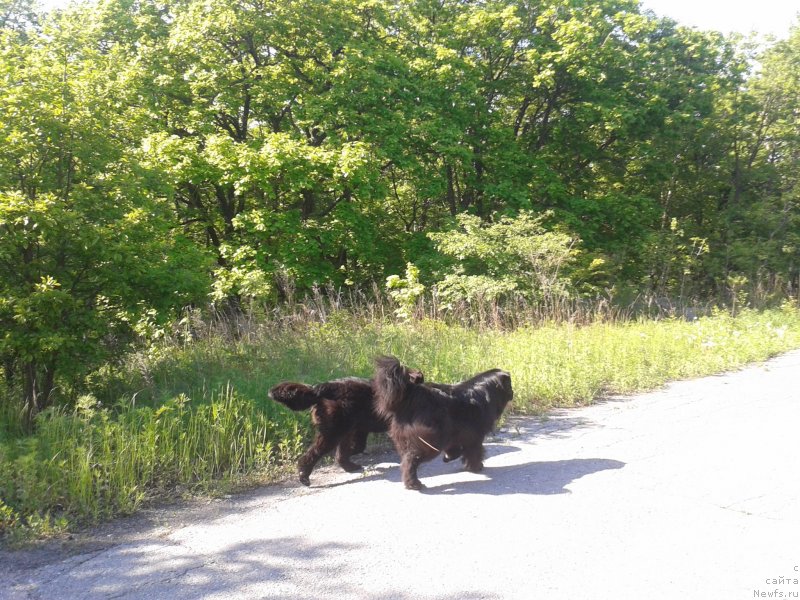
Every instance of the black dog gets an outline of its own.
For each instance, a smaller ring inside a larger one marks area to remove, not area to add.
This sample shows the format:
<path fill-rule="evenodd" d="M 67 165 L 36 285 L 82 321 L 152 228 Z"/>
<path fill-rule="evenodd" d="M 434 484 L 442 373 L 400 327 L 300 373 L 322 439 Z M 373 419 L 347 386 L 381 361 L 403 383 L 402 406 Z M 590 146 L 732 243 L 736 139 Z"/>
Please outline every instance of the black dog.
<path fill-rule="evenodd" d="M 288 382 L 281 383 L 269 389 L 269 397 L 295 411 L 311 410 L 312 421 L 317 431 L 312 444 L 298 461 L 298 479 L 303 485 L 310 486 L 310 475 L 317 462 L 326 454 L 336 449 L 335 460 L 346 472 L 356 472 L 362 470 L 361 466 L 351 461 L 350 456 L 364 452 L 369 432 L 378 433 L 388 431 L 388 421 L 375 413 L 373 405 L 373 390 L 370 380 L 352 377 L 325 382 L 312 386 L 300 383 Z M 424 380 L 421 372 L 411 370 L 408 376 L 416 383 Z"/>
<path fill-rule="evenodd" d="M 419 465 L 434 458 L 443 450 L 445 462 L 461 456 L 467 470 L 474 472 L 482 471 L 484 454 L 483 439 L 494 427 L 506 406 L 514 398 L 510 374 L 500 369 L 495 369 L 481 373 L 470 379 L 454 385 L 430 384 L 414 381 L 410 370 L 393 357 L 382 357 L 376 360 L 376 371 L 373 381 L 376 413 L 390 421 L 389 434 L 401 458 L 401 470 L 405 488 L 418 490 L 424 487 L 416 475 Z"/>

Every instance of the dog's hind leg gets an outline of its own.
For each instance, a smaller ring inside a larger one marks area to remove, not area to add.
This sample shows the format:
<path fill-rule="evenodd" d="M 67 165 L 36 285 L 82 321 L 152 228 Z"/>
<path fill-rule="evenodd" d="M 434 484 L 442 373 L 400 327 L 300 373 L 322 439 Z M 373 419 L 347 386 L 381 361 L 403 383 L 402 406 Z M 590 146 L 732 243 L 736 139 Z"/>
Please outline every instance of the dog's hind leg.
<path fill-rule="evenodd" d="M 461 457 L 463 449 L 461 446 L 452 446 L 445 449 L 443 457 L 443 462 L 447 463 Z"/>
<path fill-rule="evenodd" d="M 483 470 L 484 449 L 482 443 L 478 443 L 477 445 L 473 445 L 463 448 L 463 454 L 462 459 L 464 463 L 466 470 L 475 473 L 477 473 Z"/>
<path fill-rule="evenodd" d="M 366 443 L 367 432 L 352 431 L 340 439 L 336 453 L 336 460 L 342 469 L 348 472 L 358 472 L 363 470 L 363 467 L 351 461 L 350 457 L 352 453 L 359 453 L 355 451 L 359 442 L 359 434 L 363 433 L 364 443 L 364 447 Z M 363 451 L 363 446 L 360 451 Z"/>
<path fill-rule="evenodd" d="M 366 448 L 367 440 L 369 432 L 367 430 L 357 429 L 353 432 L 352 439 L 352 450 L 351 454 L 359 454 L 363 453 Z"/>
<path fill-rule="evenodd" d="M 330 436 L 326 436 L 318 432 L 315 437 L 311 447 L 306 452 L 299 460 L 298 465 L 298 478 L 301 484 L 308 486 L 310 485 L 310 475 L 315 465 L 323 456 L 331 451 L 336 444 L 334 438 Z"/>

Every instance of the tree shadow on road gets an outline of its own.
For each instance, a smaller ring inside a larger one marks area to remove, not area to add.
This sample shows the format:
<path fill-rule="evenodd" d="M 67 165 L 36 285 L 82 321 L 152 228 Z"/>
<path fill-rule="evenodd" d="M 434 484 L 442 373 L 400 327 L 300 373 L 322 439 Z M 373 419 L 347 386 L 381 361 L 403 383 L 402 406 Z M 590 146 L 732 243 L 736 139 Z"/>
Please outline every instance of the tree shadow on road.
<path fill-rule="evenodd" d="M 40 575 L 40 583 L 26 581 L 11 587 L 12 597 L 84 598 L 88 600 L 114 598 L 142 599 L 153 598 L 170 598 L 174 600 L 194 600 L 198 598 L 246 598 L 281 599 L 360 598 L 366 600 L 410 600 L 419 596 L 394 589 L 391 581 L 387 582 L 386 591 L 366 592 L 343 575 L 349 571 L 362 572 L 362 565 L 352 564 L 348 557 L 363 544 L 350 541 L 315 543 L 304 537 L 254 538 L 234 544 L 223 538 L 217 544 L 195 549 L 190 545 L 146 541 L 110 548 L 103 552 L 89 554 L 57 565 Z M 456 593 L 432 596 L 439 600 L 475 600 L 494 596 L 463 590 Z"/>

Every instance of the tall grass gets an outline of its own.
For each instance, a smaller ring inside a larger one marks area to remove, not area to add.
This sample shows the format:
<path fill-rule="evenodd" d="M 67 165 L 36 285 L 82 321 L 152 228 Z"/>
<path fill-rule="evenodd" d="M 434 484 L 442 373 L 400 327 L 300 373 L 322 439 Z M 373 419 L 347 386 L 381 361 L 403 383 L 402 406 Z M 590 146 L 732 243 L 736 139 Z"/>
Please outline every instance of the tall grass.
<path fill-rule="evenodd" d="M 209 330 L 190 343 L 170 342 L 135 355 L 115 376 L 125 383 L 113 386 L 117 395 L 122 388 L 137 390 L 140 401 L 159 402 L 180 393 L 195 397 L 226 383 L 256 403 L 265 403 L 267 388 L 281 380 L 319 381 L 349 375 L 370 377 L 375 356 L 389 353 L 422 370 L 430 381 L 456 381 L 491 367 L 501 367 L 513 373 L 516 412 L 539 413 L 552 407 L 585 404 L 603 393 L 623 393 L 653 388 L 669 380 L 717 373 L 800 346 L 800 311 L 788 305 L 782 309 L 766 311 L 744 311 L 735 318 L 723 311 L 691 321 L 683 319 L 598 321 L 584 325 L 549 323 L 506 329 L 476 328 L 427 319 L 406 323 L 366 318 L 342 311 L 328 314 L 324 322 L 284 325 L 266 321 L 237 330 Z M 105 387 L 112 378 L 107 374 L 92 391 L 99 397 L 110 397 Z"/>
<path fill-rule="evenodd" d="M 77 400 L 73 408 L 48 411 L 38 418 L 36 433 L 27 437 L 15 436 L 0 445 L 0 530 L 19 531 L 27 527 L 41 533 L 134 511 L 149 499 L 183 490 L 203 492 L 228 486 L 244 478 L 280 474 L 299 454 L 310 432 L 307 414 L 293 413 L 266 398 L 268 387 L 284 379 L 314 382 L 347 375 L 370 376 L 376 355 L 392 354 L 423 371 L 429 381 L 453 382 L 495 366 L 511 371 L 515 391 L 514 412 L 538 415 L 553 407 L 585 404 L 605 394 L 650 389 L 670 380 L 721 372 L 800 346 L 800 310 L 787 304 L 784 308 L 761 312 L 743 311 L 734 318 L 724 311 L 692 321 L 681 319 L 618 321 L 600 319 L 588 324 L 555 323 L 504 328 L 466 326 L 429 319 L 398 323 L 378 313 L 368 314 L 329 309 L 309 323 L 295 318 L 252 319 L 232 325 L 187 321 L 163 340 L 127 357 L 121 364 L 102 368 L 87 381 L 88 394 Z"/>
<path fill-rule="evenodd" d="M 298 421 L 279 410 L 266 411 L 251 402 L 239 398 L 230 386 L 206 402 L 193 405 L 188 397 L 181 395 L 155 409 L 151 407 L 106 409 L 92 396 L 81 397 L 72 411 L 51 409 L 38 417 L 36 434 L 0 446 L 0 528 L 13 529 L 15 525 L 24 525 L 33 514 L 39 530 L 62 529 L 72 520 L 91 522 L 135 511 L 149 497 L 175 495 L 176 490 L 200 491 L 235 483 L 242 474 L 257 472 L 268 475 L 295 457 L 299 452 L 302 436 Z M 2 516 L 5 503 L 5 524 Z"/>

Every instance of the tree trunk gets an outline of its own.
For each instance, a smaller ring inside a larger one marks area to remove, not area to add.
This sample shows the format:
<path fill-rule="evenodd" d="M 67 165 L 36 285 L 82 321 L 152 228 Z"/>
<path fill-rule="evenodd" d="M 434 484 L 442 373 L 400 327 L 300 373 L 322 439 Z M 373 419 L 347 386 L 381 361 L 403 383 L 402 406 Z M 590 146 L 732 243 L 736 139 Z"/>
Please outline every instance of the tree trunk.
<path fill-rule="evenodd" d="M 16 362 L 13 356 L 9 355 L 4 357 L 3 361 L 4 375 L 5 382 L 7 387 L 10 388 L 12 387 L 15 376 L 16 368 Z"/>
<path fill-rule="evenodd" d="M 55 370 L 53 365 L 44 365 L 41 369 L 35 360 L 30 360 L 24 364 L 22 369 L 23 379 L 23 394 L 25 426 L 30 428 L 36 415 L 49 406 L 54 386 L 54 380 Z"/>
<path fill-rule="evenodd" d="M 308 220 L 313 214 L 315 207 L 315 193 L 311 190 L 306 188 L 301 191 L 302 198 L 301 211 L 301 219 L 304 221 Z"/>
<path fill-rule="evenodd" d="M 449 164 L 446 165 L 447 187 L 446 198 L 449 211 L 451 216 L 455 217 L 457 213 L 456 197 L 454 177 L 453 167 Z"/>

